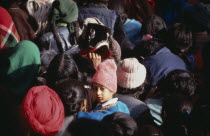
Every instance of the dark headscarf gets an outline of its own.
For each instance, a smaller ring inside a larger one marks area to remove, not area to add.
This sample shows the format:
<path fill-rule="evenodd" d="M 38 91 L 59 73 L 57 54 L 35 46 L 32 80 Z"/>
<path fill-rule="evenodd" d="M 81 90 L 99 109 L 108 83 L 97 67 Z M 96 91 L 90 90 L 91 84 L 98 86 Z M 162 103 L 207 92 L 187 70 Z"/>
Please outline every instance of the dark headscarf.
<path fill-rule="evenodd" d="M 0 83 L 2 83 L 5 85 L 7 85 L 12 95 L 17 96 L 22 98 L 26 93 L 27 91 L 31 86 L 39 71 L 40 61 L 40 53 L 38 48 L 33 42 L 24 40 L 20 42 L 13 48 L 3 56 L 0 59 Z"/>

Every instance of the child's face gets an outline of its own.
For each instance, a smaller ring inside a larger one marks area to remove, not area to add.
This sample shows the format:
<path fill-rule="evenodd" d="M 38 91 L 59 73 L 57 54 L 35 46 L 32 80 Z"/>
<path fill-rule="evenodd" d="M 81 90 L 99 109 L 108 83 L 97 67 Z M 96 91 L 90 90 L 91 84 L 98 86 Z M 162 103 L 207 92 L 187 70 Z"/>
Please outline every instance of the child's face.
<path fill-rule="evenodd" d="M 93 83 L 93 88 L 94 94 L 96 98 L 96 99 L 99 103 L 103 103 L 107 101 L 112 99 L 113 97 L 113 95 L 114 93 L 110 91 L 105 87 L 96 83 Z"/>

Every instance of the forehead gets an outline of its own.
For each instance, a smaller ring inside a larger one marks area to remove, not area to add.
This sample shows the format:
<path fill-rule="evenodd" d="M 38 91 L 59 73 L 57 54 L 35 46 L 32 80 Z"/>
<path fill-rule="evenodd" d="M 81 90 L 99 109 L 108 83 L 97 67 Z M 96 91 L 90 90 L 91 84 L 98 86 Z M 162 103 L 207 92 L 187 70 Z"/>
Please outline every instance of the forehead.
<path fill-rule="evenodd" d="M 93 87 L 103 87 L 106 88 L 104 86 L 94 82 L 92 84 Z"/>

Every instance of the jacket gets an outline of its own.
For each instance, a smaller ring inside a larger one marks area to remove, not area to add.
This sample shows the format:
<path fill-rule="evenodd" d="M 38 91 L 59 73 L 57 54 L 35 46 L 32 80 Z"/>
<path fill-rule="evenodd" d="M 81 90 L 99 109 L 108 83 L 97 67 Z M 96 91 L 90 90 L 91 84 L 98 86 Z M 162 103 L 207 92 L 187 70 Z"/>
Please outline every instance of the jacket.
<path fill-rule="evenodd" d="M 130 114 L 130 113 L 127 106 L 123 103 L 121 101 L 117 101 L 117 104 L 114 106 L 113 106 L 106 110 L 101 111 L 99 110 L 103 107 L 101 106 L 99 106 L 92 110 L 94 111 L 90 112 L 79 112 L 77 117 L 80 118 L 86 118 L 95 120 L 99 120 L 99 121 L 103 119 L 105 116 L 111 114 L 115 112 L 124 112 L 122 113 Z"/>
<path fill-rule="evenodd" d="M 45 33 L 40 39 L 40 41 L 41 47 L 45 49 L 46 50 L 52 49 L 56 51 L 57 53 L 58 51 L 57 44 L 55 38 L 54 39 L 54 34 L 51 32 L 47 32 L 49 33 Z M 57 30 L 59 34 L 59 37 L 61 41 L 64 52 L 65 51 L 71 47 L 72 46 L 69 39 L 70 39 L 70 35 L 69 31 L 67 27 L 59 27 Z"/>
<path fill-rule="evenodd" d="M 147 69 L 147 70 L 149 73 L 148 77 L 151 82 L 152 85 L 156 85 L 160 79 L 164 78 L 165 77 L 172 71 L 177 69 L 186 70 L 186 65 L 182 59 L 176 55 L 171 52 L 168 48 L 164 47 L 165 48 L 160 49 L 156 54 L 145 58 L 142 63 Z"/>

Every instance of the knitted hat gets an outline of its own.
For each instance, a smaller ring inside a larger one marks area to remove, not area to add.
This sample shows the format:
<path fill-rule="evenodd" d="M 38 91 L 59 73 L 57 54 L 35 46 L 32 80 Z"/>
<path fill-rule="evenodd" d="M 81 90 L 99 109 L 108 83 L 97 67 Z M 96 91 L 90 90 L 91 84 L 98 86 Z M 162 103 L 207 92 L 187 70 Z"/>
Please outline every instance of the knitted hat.
<path fill-rule="evenodd" d="M 62 127 L 64 120 L 64 107 L 59 97 L 56 93 L 56 92 L 49 88 L 49 87 L 42 85 L 44 86 L 38 86 L 31 88 L 25 97 L 23 104 L 22 103 L 24 116 L 26 120 L 34 131 L 43 135 L 54 135 L 59 132 L 62 128 Z"/>
<path fill-rule="evenodd" d="M 106 60 L 99 65 L 95 74 L 92 79 L 92 82 L 102 85 L 111 91 L 111 92 L 116 93 L 117 89 L 117 77 L 116 73 L 117 67 L 113 59 L 108 59 Z"/>
<path fill-rule="evenodd" d="M 67 23 L 68 25 L 68 27 L 70 34 L 73 33 L 74 33 L 74 26 L 73 22 L 76 22 L 78 18 L 78 8 L 76 3 L 72 0 L 55 0 L 52 5 L 52 17 L 54 21 L 56 21 L 60 23 Z"/>
<path fill-rule="evenodd" d="M 123 60 L 122 60 L 118 66 L 117 71 L 117 83 L 120 87 L 125 88 L 126 88 L 130 89 L 138 87 L 143 83 L 144 83 L 146 76 L 146 68 L 141 64 L 140 64 L 136 58 L 128 58 Z"/>
<path fill-rule="evenodd" d="M 112 37 L 110 39 L 111 42 L 110 49 L 116 60 L 118 63 L 121 59 L 121 48 L 118 42 Z"/>

